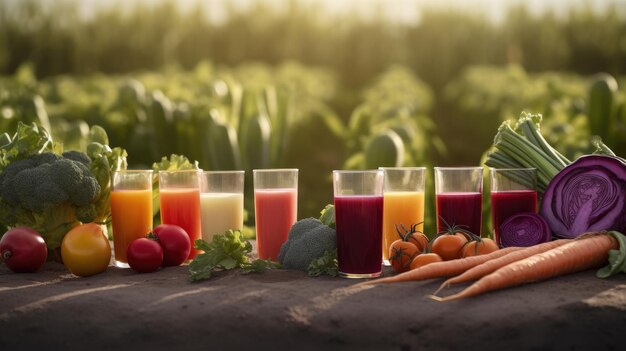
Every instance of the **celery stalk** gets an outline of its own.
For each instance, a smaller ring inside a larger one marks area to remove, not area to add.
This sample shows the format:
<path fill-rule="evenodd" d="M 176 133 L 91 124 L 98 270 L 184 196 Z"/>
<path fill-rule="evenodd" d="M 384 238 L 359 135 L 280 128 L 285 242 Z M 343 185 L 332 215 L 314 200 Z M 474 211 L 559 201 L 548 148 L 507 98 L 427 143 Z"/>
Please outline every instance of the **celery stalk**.
<path fill-rule="evenodd" d="M 541 148 L 529 140 L 524 136 L 519 134 L 513 130 L 508 122 L 504 122 L 500 127 L 494 141 L 494 145 L 498 152 L 488 160 L 488 165 L 502 165 L 508 167 L 516 165 L 524 167 L 537 169 L 538 183 L 538 187 L 539 191 L 544 191 L 551 179 L 564 167 L 563 160 L 554 154 L 549 155 Z M 522 118 L 526 117 L 523 114 Z"/>
<path fill-rule="evenodd" d="M 532 114 L 524 112 L 523 111 L 516 125 L 515 129 L 520 131 L 529 141 L 540 149 L 549 157 L 557 163 L 561 169 L 568 165 L 571 162 L 561 154 L 549 145 L 540 132 L 540 123 L 543 117 L 539 114 Z"/>

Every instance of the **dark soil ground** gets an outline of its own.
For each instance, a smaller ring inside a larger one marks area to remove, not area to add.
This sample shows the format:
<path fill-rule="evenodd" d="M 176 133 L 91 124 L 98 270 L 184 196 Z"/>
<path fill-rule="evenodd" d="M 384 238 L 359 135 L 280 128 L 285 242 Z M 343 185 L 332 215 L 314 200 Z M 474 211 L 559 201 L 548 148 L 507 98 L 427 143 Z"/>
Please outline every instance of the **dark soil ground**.
<path fill-rule="evenodd" d="M 2 265 L 0 269 L 0 350 L 175 350 L 192 349 L 215 350 L 243 349 L 250 350 L 437 350 L 626 350 L 626 274 L 604 280 L 596 278 L 592 270 L 540 283 L 504 290 L 457 302 L 440 303 L 424 297 L 434 291 L 441 281 L 416 282 L 357 289 L 350 287 L 358 281 L 330 277 L 310 278 L 304 272 L 280 270 L 248 275 L 237 272 L 220 273 L 210 280 L 198 283 L 189 282 L 186 266 L 167 268 L 151 274 L 136 274 L 132 271 L 110 267 L 105 273 L 86 278 L 78 278 L 68 273 L 62 265 L 48 262 L 43 270 L 34 274 L 14 274 Z"/>

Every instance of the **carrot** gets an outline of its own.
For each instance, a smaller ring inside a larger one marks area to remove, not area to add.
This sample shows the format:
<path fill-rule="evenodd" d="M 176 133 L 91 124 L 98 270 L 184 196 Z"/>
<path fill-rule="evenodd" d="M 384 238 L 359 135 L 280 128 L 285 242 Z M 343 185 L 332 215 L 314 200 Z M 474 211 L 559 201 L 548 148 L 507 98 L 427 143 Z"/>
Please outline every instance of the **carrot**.
<path fill-rule="evenodd" d="M 356 286 L 376 284 L 401 282 L 410 281 L 417 281 L 429 279 L 455 276 L 473 267 L 481 264 L 489 260 L 500 257 L 517 250 L 524 249 L 519 247 L 510 247 L 495 251 L 489 254 L 469 257 L 465 258 L 433 263 L 390 277 L 368 281 L 356 285 Z"/>
<path fill-rule="evenodd" d="M 571 239 L 562 239 L 560 240 L 552 241 L 529 247 L 524 248 L 510 253 L 499 258 L 493 259 L 470 269 L 459 275 L 449 279 L 442 283 L 438 290 L 433 293 L 433 295 L 437 295 L 442 289 L 451 285 L 478 279 L 487 275 L 506 265 L 549 250 L 555 248 L 571 241 Z"/>
<path fill-rule="evenodd" d="M 509 264 L 484 277 L 459 293 L 442 298 L 431 295 L 432 298 L 438 301 L 447 301 L 456 300 L 496 290 L 514 286 L 529 282 L 546 280 L 553 277 L 585 270 L 601 266 L 608 260 L 608 251 L 619 247 L 617 240 L 606 232 L 587 234 L 575 240 L 553 249 Z"/>

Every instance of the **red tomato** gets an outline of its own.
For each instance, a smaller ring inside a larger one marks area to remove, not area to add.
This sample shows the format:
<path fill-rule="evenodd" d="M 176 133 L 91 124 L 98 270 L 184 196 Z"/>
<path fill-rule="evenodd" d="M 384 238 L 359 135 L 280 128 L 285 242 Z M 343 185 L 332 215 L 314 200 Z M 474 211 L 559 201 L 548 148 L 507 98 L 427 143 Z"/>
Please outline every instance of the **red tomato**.
<path fill-rule="evenodd" d="M 45 262 L 47 258 L 47 247 L 42 237 L 33 229 L 26 227 L 19 227 L 8 230 L 0 240 L 0 254 L 8 268 L 17 273 L 31 273 L 37 271 Z"/>
<path fill-rule="evenodd" d="M 156 271 L 162 265 L 164 255 L 162 247 L 156 241 L 145 238 L 140 238 L 135 240 L 128 246 L 127 255 L 128 264 L 136 271 L 140 273 L 148 273 Z"/>
<path fill-rule="evenodd" d="M 153 229 L 153 233 L 156 237 L 163 250 L 163 260 L 162 267 L 171 266 L 177 266 L 183 263 L 189 255 L 191 248 L 191 243 L 188 235 L 184 229 L 177 225 L 165 224 L 161 224 Z"/>

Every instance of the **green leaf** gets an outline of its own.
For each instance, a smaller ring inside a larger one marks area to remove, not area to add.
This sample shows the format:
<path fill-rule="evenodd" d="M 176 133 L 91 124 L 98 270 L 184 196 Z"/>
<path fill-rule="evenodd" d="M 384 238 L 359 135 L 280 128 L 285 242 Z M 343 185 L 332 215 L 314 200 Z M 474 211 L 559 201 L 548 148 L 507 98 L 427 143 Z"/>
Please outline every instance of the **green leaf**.
<path fill-rule="evenodd" d="M 334 205 L 330 204 L 329 204 L 325 206 L 325 208 L 320 212 L 321 214 L 319 220 L 324 224 L 334 229 L 336 227 L 334 211 Z"/>
<path fill-rule="evenodd" d="M 281 267 L 280 263 L 269 259 L 265 260 L 261 259 L 257 259 L 242 266 L 242 274 L 256 273 L 260 273 L 266 270 L 271 269 L 277 269 Z"/>
<path fill-rule="evenodd" d="M 324 255 L 316 259 L 311 262 L 308 268 L 308 272 L 309 276 L 313 276 L 328 275 L 334 277 L 338 275 L 338 269 L 337 250 L 331 251 L 325 251 Z"/>
<path fill-rule="evenodd" d="M 105 145 L 109 145 L 109 141 L 108 136 L 104 128 L 101 127 L 97 125 L 93 125 L 90 129 L 89 133 L 88 140 L 89 143 L 96 142 Z"/>
<path fill-rule="evenodd" d="M 16 133 L 9 143 L 4 145 L 0 151 L 0 171 L 10 163 L 16 160 L 24 159 L 36 154 L 46 151 L 54 151 L 52 139 L 49 133 L 43 128 L 38 126 L 34 123 L 29 125 L 19 122 Z"/>
<path fill-rule="evenodd" d="M 597 278 L 606 278 L 614 275 L 621 272 L 626 273 L 626 237 L 625 235 L 615 231 L 608 232 L 619 242 L 619 250 L 610 250 L 608 259 L 609 263 L 608 265 L 600 269 L 596 273 Z"/>

